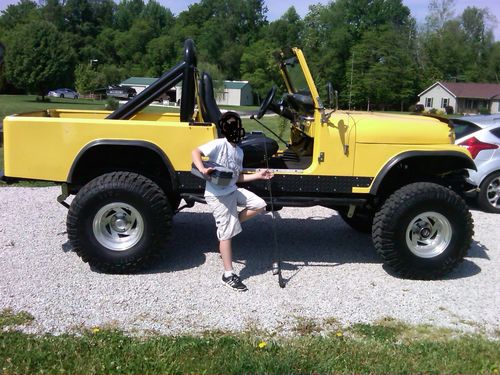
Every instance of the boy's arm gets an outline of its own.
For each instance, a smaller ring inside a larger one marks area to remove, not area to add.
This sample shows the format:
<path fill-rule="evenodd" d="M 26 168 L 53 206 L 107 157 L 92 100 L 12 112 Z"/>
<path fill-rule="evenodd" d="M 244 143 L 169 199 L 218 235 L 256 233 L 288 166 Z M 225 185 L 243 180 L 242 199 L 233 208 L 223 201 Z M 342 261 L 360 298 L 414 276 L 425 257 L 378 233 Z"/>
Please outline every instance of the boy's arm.
<path fill-rule="evenodd" d="M 198 170 L 206 176 L 208 176 L 215 170 L 212 168 L 205 168 L 203 164 L 202 158 L 203 154 L 199 148 L 195 148 L 192 152 L 192 159 L 194 164 Z"/>
<path fill-rule="evenodd" d="M 241 173 L 237 181 L 238 183 L 243 182 L 248 182 L 261 179 L 267 180 L 271 179 L 274 175 L 272 172 L 266 169 L 267 170 L 259 170 L 252 174 L 245 174 Z"/>

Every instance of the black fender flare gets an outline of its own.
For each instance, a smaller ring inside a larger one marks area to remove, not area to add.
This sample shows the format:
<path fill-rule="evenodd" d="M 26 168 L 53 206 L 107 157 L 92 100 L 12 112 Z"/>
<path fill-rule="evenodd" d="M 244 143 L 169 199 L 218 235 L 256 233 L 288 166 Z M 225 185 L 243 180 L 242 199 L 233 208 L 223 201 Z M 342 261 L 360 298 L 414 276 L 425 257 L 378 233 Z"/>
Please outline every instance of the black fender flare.
<path fill-rule="evenodd" d="M 452 157 L 459 161 L 460 168 L 477 170 L 473 160 L 462 152 L 456 151 L 425 151 L 410 151 L 404 152 L 395 156 L 387 162 L 377 175 L 372 184 L 370 190 L 370 194 L 376 195 L 381 184 L 386 176 L 396 165 L 405 160 L 416 157 Z"/>
<path fill-rule="evenodd" d="M 160 147 L 153 143 L 146 141 L 116 140 L 99 139 L 91 142 L 85 145 L 79 152 L 75 158 L 69 171 L 66 181 L 70 184 L 74 182 L 75 172 L 77 165 L 84 155 L 90 150 L 97 147 L 106 146 L 126 146 L 141 147 L 152 151 L 158 155 L 167 168 L 172 185 L 173 192 L 178 190 L 178 184 L 177 175 L 173 166 L 168 157 Z"/>

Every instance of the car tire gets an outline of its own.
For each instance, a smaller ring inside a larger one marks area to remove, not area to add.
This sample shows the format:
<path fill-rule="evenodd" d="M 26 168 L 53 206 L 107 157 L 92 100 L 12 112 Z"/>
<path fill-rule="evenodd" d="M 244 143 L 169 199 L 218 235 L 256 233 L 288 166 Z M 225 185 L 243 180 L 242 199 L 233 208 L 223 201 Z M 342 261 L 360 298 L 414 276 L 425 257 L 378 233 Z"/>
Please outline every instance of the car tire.
<path fill-rule="evenodd" d="M 461 262 L 470 247 L 473 234 L 473 220 L 466 204 L 462 198 L 448 188 L 432 183 L 413 183 L 399 189 L 390 196 L 375 215 L 372 236 L 375 248 L 388 267 L 397 274 L 405 278 L 416 279 L 437 279 L 447 274 Z"/>
<path fill-rule="evenodd" d="M 348 210 L 338 210 L 339 215 L 344 221 L 347 224 L 352 228 L 362 233 L 371 233 L 372 231 L 373 220 L 374 216 L 372 212 L 364 210 L 357 208 L 354 213 L 352 217 L 348 217 Z"/>
<path fill-rule="evenodd" d="M 482 210 L 493 213 L 500 213 L 500 171 L 497 171 L 486 177 L 480 185 L 480 190 L 477 197 L 478 203 Z"/>
<path fill-rule="evenodd" d="M 70 244 L 79 256 L 97 270 L 108 273 L 123 273 L 134 272 L 143 268 L 166 253 L 168 239 L 171 229 L 172 211 L 167 197 L 162 189 L 154 182 L 139 174 L 127 172 L 113 172 L 98 177 L 88 183 L 80 190 L 71 204 L 67 218 L 67 230 Z"/>

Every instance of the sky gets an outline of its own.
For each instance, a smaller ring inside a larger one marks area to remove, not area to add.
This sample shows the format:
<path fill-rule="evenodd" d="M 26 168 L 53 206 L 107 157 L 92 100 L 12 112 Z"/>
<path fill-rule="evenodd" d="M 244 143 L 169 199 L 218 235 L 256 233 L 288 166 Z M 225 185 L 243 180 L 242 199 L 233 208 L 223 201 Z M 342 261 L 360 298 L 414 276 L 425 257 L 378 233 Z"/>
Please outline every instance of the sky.
<path fill-rule="evenodd" d="M 327 4 L 329 0 L 265 0 L 268 10 L 267 16 L 270 21 L 280 17 L 290 6 L 294 6 L 301 17 L 304 17 L 307 13 L 309 5 L 320 3 Z M 475 6 L 479 8 L 489 8 L 490 14 L 494 15 L 498 18 L 498 22 L 494 28 L 495 40 L 500 40 L 500 0 L 455 0 L 455 10 L 457 15 L 461 13 L 467 6 Z M 403 0 L 403 3 L 410 8 L 412 16 L 416 18 L 419 23 L 423 23 L 427 13 L 429 0 Z M 199 1 L 190 0 L 157 0 L 167 7 L 175 14 L 187 9 L 189 5 Z M 0 0 L 0 11 L 4 10 L 8 5 L 17 3 L 19 0 Z"/>

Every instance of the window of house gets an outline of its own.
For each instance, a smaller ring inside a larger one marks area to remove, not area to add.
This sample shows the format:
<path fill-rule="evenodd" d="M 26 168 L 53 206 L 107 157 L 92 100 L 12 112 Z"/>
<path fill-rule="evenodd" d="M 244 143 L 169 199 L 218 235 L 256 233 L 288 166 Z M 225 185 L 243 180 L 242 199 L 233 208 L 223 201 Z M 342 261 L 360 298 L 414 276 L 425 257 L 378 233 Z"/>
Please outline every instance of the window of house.
<path fill-rule="evenodd" d="M 432 97 L 430 98 L 426 98 L 425 101 L 425 107 L 429 107 L 427 108 L 433 107 L 433 99 Z"/>
<path fill-rule="evenodd" d="M 441 101 L 441 108 L 444 108 L 448 106 L 449 104 L 449 98 L 442 98 Z"/>

